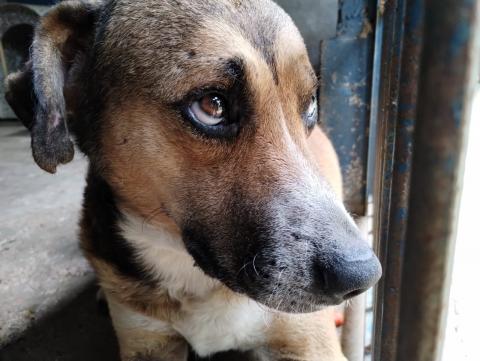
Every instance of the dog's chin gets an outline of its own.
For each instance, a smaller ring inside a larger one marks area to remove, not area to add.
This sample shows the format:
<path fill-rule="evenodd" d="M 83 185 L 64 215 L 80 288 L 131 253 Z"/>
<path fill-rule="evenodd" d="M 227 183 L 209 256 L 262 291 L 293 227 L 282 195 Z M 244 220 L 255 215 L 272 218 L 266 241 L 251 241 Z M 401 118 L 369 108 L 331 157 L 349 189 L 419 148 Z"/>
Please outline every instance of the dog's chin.
<path fill-rule="evenodd" d="M 280 306 L 272 304 L 270 305 L 263 304 L 273 312 L 292 314 L 306 314 L 321 311 L 328 307 L 328 305 L 308 304 L 304 304 L 293 302 L 289 304 L 280 304 Z"/>
<path fill-rule="evenodd" d="M 294 314 L 303 314 L 317 312 L 331 306 L 335 306 L 340 304 L 344 301 L 340 298 L 334 297 L 334 298 L 317 294 L 308 293 L 301 290 L 296 292 L 291 287 L 288 291 L 282 292 L 274 292 L 274 295 L 264 292 L 259 293 L 253 292 L 246 292 L 247 296 L 257 302 L 265 306 L 269 309 L 275 312 Z"/>
<path fill-rule="evenodd" d="M 293 314 L 304 314 L 317 312 L 323 310 L 328 307 L 340 304 L 342 302 L 323 302 L 319 303 L 318 302 L 303 301 L 293 300 L 289 301 L 285 300 L 280 300 L 277 302 L 262 302 L 262 300 L 257 300 L 257 301 L 273 311 L 277 312 Z"/>

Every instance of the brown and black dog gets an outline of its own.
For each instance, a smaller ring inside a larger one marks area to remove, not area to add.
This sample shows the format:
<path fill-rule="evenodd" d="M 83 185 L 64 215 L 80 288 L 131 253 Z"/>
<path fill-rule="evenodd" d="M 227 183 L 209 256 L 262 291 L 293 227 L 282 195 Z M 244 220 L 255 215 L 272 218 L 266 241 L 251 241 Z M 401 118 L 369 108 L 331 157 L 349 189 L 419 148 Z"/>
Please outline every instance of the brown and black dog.
<path fill-rule="evenodd" d="M 140 360 L 185 361 L 189 345 L 201 357 L 228 350 L 252 351 L 261 360 L 343 360 L 330 308 L 368 289 L 379 279 L 381 271 L 378 261 L 342 205 L 340 171 L 332 145 L 317 125 L 317 79 L 309 62 L 303 39 L 288 15 L 270 0 L 118 0 L 114 1 L 66 1 L 53 8 L 38 24 L 26 70 L 8 77 L 8 102 L 31 131 L 33 156 L 40 167 L 54 174 L 57 166 L 73 159 L 74 141 L 90 161 L 81 228 L 81 244 L 104 290 L 124 361 Z"/>

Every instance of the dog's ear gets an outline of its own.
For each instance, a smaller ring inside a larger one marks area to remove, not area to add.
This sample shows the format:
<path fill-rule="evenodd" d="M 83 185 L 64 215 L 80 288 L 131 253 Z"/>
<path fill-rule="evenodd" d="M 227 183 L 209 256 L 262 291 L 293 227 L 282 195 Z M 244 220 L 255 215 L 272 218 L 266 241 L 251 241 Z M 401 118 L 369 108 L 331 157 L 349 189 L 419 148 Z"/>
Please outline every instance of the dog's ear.
<path fill-rule="evenodd" d="M 93 42 L 94 30 L 102 5 L 101 1 L 65 1 L 51 9 L 40 21 L 36 28 L 31 49 L 31 57 L 24 70 L 9 76 L 6 82 L 6 96 L 7 100 L 19 118 L 31 132 L 32 142 L 32 151 L 34 159 L 41 168 L 51 173 L 55 173 L 58 165 L 70 162 L 74 155 L 74 148 L 73 143 L 69 135 L 66 103 L 64 93 L 66 85 L 72 86 L 72 69 L 82 67 L 78 63 L 85 60 L 85 54 Z"/>
<path fill-rule="evenodd" d="M 23 70 L 10 74 L 6 80 L 6 89 L 5 96 L 8 103 L 17 116 L 28 129 L 31 130 L 34 120 L 35 97 L 33 91 L 33 77 L 31 61 L 28 61 L 25 65 Z"/>

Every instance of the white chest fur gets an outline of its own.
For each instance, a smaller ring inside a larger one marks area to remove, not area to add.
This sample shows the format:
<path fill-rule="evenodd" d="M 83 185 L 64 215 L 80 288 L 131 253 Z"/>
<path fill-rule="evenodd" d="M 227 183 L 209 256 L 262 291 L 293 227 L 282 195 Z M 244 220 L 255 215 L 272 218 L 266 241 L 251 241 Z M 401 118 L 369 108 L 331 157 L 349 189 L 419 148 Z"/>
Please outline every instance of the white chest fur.
<path fill-rule="evenodd" d="M 171 297 L 180 301 L 182 305 L 181 316 L 171 324 L 152 319 L 149 324 L 142 315 L 142 325 L 149 328 L 159 327 L 159 332 L 169 329 L 174 330 L 183 336 L 197 353 L 203 357 L 214 353 L 232 349 L 245 350 L 260 344 L 264 341 L 266 328 L 270 320 L 270 312 L 259 304 L 245 297 L 231 293 L 227 296 L 219 282 L 207 276 L 199 268 L 194 266 L 194 260 L 187 252 L 180 237 L 164 230 L 155 228 L 132 216 L 126 215 L 124 222 L 120 225 L 123 236 L 134 248 L 140 261 L 162 281 L 162 285 Z M 118 307 L 116 312 L 122 312 Z"/>

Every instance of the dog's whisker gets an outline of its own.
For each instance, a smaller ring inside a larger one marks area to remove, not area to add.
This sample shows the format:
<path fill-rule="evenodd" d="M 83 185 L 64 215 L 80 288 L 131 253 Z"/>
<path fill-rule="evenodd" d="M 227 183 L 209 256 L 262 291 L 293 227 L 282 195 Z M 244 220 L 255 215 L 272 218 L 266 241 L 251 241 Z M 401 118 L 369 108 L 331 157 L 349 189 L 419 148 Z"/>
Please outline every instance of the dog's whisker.
<path fill-rule="evenodd" d="M 352 307 L 353 303 L 354 302 L 350 299 L 347 299 L 345 302 L 345 308 L 349 308 Z"/>
<path fill-rule="evenodd" d="M 238 271 L 236 274 L 237 277 L 242 271 L 246 270 L 246 267 L 252 262 L 246 262 Z"/>
<path fill-rule="evenodd" d="M 253 268 L 257 276 L 260 276 L 255 266 L 255 260 L 258 255 L 258 252 L 254 257 L 252 262 Z"/>
<path fill-rule="evenodd" d="M 279 273 L 277 277 L 277 279 L 267 302 L 267 304 L 269 304 L 271 303 L 273 296 L 274 298 L 275 293 L 278 289 L 280 285 L 280 281 L 283 273 L 285 270 L 286 269 L 282 269 Z"/>
<path fill-rule="evenodd" d="M 281 297 L 278 304 L 277 305 L 276 310 L 279 311 L 280 311 L 280 308 L 285 298 L 286 297 Z"/>

